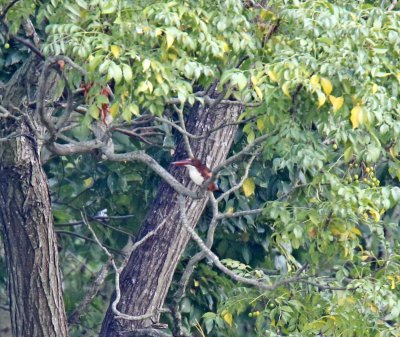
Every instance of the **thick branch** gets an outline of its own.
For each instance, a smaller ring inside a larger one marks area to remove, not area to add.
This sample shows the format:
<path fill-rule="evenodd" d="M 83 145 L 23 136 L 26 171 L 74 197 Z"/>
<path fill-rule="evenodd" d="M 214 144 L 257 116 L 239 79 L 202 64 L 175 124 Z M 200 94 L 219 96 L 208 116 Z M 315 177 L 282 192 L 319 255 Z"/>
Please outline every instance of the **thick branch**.
<path fill-rule="evenodd" d="M 138 151 L 120 154 L 115 154 L 108 150 L 103 152 L 108 160 L 114 161 L 127 162 L 136 161 L 144 163 L 146 165 L 169 184 L 174 190 L 183 195 L 188 196 L 194 199 L 198 199 L 204 197 L 205 193 L 199 194 L 190 190 L 177 181 L 171 174 L 167 171 L 155 160 L 150 156 L 144 152 Z"/>

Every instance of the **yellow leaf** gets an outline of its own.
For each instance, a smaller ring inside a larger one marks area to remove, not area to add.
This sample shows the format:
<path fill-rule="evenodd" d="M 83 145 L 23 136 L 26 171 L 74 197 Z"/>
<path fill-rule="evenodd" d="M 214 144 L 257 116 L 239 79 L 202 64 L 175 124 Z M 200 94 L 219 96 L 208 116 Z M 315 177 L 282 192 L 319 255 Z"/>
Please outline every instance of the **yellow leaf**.
<path fill-rule="evenodd" d="M 387 277 L 391 284 L 391 287 L 390 287 L 392 290 L 396 288 L 395 281 L 395 280 L 394 276 L 391 275 L 387 276 Z"/>
<path fill-rule="evenodd" d="M 251 82 L 254 87 L 257 86 L 258 82 L 258 81 L 257 77 L 253 76 L 252 75 L 250 79 L 251 81 Z"/>
<path fill-rule="evenodd" d="M 199 287 L 200 284 L 198 280 L 194 280 L 194 287 Z"/>
<path fill-rule="evenodd" d="M 376 313 L 380 310 L 378 308 L 374 303 L 370 302 L 368 304 L 370 309 L 372 312 Z"/>
<path fill-rule="evenodd" d="M 321 84 L 322 88 L 325 93 L 325 94 L 329 96 L 332 91 L 333 87 L 331 82 L 330 80 L 325 78 L 321 78 Z"/>
<path fill-rule="evenodd" d="M 356 235 L 361 237 L 362 235 L 361 231 L 356 227 L 353 227 L 351 230 L 351 232 L 355 234 Z"/>
<path fill-rule="evenodd" d="M 115 118 L 117 114 L 119 106 L 118 103 L 113 103 L 111 107 L 110 108 L 110 113 L 113 118 Z"/>
<path fill-rule="evenodd" d="M 326 96 L 319 90 L 317 90 L 318 100 L 318 108 L 319 108 L 325 104 L 326 100 Z"/>
<path fill-rule="evenodd" d="M 155 75 L 156 81 L 160 84 L 164 83 L 163 82 L 163 79 L 160 73 L 158 73 Z"/>
<path fill-rule="evenodd" d="M 230 49 L 229 50 L 229 45 L 224 41 L 222 41 L 222 46 L 223 50 L 225 53 L 229 51 Z"/>
<path fill-rule="evenodd" d="M 120 47 L 116 45 L 112 45 L 110 48 L 112 54 L 117 60 L 120 57 L 121 53 L 121 49 Z"/>
<path fill-rule="evenodd" d="M 289 88 L 290 82 L 285 82 L 282 87 L 282 90 L 285 95 L 289 97 L 291 97 L 289 90 Z"/>
<path fill-rule="evenodd" d="M 171 35 L 167 33 L 166 36 L 167 49 L 168 49 L 172 46 L 174 41 L 174 37 Z"/>
<path fill-rule="evenodd" d="M 223 316 L 223 318 L 227 324 L 231 327 L 232 327 L 233 323 L 233 318 L 231 313 L 229 312 L 225 312 Z"/>
<path fill-rule="evenodd" d="M 315 87 L 319 87 L 319 76 L 317 75 L 313 75 L 310 79 L 310 81 L 311 85 Z"/>
<path fill-rule="evenodd" d="M 149 69 L 151 65 L 151 61 L 149 59 L 144 59 L 146 60 L 143 60 L 142 64 L 143 70 L 143 72 L 145 72 Z"/>
<path fill-rule="evenodd" d="M 378 85 L 374 83 L 372 87 L 372 93 L 374 94 L 378 91 L 379 87 Z"/>
<path fill-rule="evenodd" d="M 262 120 L 261 118 L 257 120 L 257 126 L 258 130 L 262 132 L 263 131 L 265 127 L 264 125 L 263 118 Z"/>
<path fill-rule="evenodd" d="M 400 82 L 400 73 L 399 71 L 396 75 L 398 81 Z"/>
<path fill-rule="evenodd" d="M 249 197 L 254 194 L 255 188 L 255 184 L 252 178 L 246 178 L 244 182 L 242 187 L 245 195 L 247 197 Z"/>
<path fill-rule="evenodd" d="M 232 214 L 234 212 L 234 208 L 232 207 L 228 208 L 228 210 L 226 212 L 226 214 Z"/>
<path fill-rule="evenodd" d="M 261 90 L 258 86 L 254 86 L 254 89 L 257 95 L 260 99 L 261 101 L 263 98 L 263 94 Z"/>
<path fill-rule="evenodd" d="M 351 114 L 350 119 L 352 124 L 352 128 L 354 129 L 359 127 L 358 126 L 363 122 L 363 110 L 361 106 L 357 105 L 351 110 Z"/>
<path fill-rule="evenodd" d="M 158 36 L 162 35 L 163 31 L 161 28 L 156 28 L 155 31 L 156 36 Z"/>
<path fill-rule="evenodd" d="M 278 80 L 276 72 L 272 71 L 273 70 L 269 70 L 268 72 L 267 70 L 267 75 L 270 77 L 271 81 L 276 82 L 278 82 Z"/>
<path fill-rule="evenodd" d="M 373 219 L 377 222 L 379 222 L 380 218 L 380 216 L 379 212 L 373 209 L 370 209 L 369 212 Z"/>
<path fill-rule="evenodd" d="M 94 182 L 94 179 L 91 177 L 88 178 L 83 181 L 85 187 L 88 188 L 92 186 Z"/>
<path fill-rule="evenodd" d="M 342 97 L 336 97 L 330 94 L 329 99 L 333 107 L 333 111 L 335 112 L 339 110 L 343 105 L 344 102 L 344 98 Z"/>

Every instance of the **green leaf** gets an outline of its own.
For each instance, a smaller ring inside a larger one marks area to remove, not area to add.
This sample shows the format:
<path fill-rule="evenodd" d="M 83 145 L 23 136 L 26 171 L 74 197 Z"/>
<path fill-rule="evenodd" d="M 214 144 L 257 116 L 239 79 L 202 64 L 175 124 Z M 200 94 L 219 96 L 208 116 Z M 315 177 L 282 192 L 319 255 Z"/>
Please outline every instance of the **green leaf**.
<path fill-rule="evenodd" d="M 130 66 L 126 64 L 122 64 L 122 68 L 124 80 L 129 83 L 132 80 L 133 76 L 132 70 Z"/>

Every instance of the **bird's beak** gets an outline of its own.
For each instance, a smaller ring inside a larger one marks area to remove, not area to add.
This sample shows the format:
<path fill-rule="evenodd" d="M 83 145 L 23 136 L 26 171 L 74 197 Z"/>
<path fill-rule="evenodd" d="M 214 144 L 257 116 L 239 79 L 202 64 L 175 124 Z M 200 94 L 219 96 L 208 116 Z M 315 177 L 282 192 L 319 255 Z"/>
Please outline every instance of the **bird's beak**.
<path fill-rule="evenodd" d="M 180 166 L 191 165 L 191 161 L 190 159 L 187 159 L 183 160 L 170 163 L 173 165 Z"/>

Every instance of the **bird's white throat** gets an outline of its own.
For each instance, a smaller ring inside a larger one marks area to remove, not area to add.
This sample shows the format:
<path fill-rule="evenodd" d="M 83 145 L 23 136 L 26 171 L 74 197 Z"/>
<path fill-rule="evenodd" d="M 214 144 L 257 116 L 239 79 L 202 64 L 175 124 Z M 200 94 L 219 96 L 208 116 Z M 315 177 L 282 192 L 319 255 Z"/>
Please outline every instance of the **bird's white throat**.
<path fill-rule="evenodd" d="M 189 171 L 189 175 L 191 179 L 195 184 L 200 186 L 204 182 L 204 178 L 201 174 L 194 166 L 190 165 L 185 165 L 185 166 Z"/>

